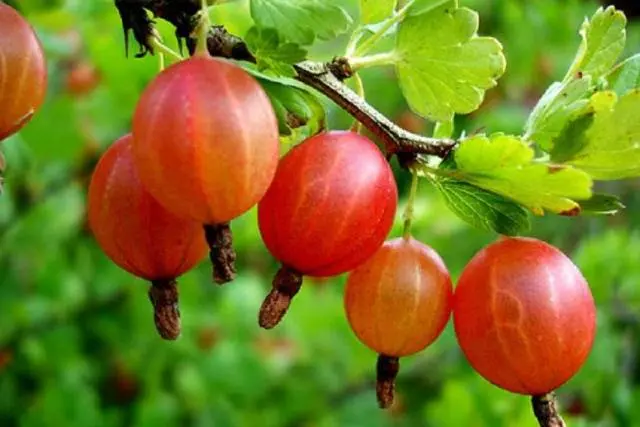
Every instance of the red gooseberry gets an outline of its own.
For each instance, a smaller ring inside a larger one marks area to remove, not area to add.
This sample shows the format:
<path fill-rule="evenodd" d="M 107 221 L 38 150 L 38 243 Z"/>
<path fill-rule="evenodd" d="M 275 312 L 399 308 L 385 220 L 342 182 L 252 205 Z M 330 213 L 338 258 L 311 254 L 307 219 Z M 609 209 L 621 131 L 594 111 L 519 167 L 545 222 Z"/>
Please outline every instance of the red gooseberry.
<path fill-rule="evenodd" d="M 453 290 L 451 279 L 443 260 L 433 249 L 410 237 L 388 240 L 374 255 L 349 274 L 345 291 L 345 309 L 350 326 L 360 341 L 379 354 L 378 365 L 378 399 L 381 407 L 388 407 L 393 401 L 393 378 L 384 378 L 389 366 L 397 365 L 399 357 L 413 354 L 424 349 L 441 334 L 451 314 Z"/>
<path fill-rule="evenodd" d="M 35 112 L 42 104 L 45 97 L 47 82 L 47 72 L 44 54 L 39 41 L 32 27 L 18 12 L 4 3 L 0 1 L 0 27 L 2 34 L 0 41 L 0 141 L 21 129 L 32 117 Z"/>
<path fill-rule="evenodd" d="M 204 224 L 214 266 L 214 278 L 219 284 L 231 280 L 234 274 L 232 267 L 226 272 L 224 258 L 230 262 L 235 256 L 219 249 L 222 244 L 230 245 L 230 232 L 227 223 L 252 207 L 264 196 L 275 174 L 279 156 L 279 140 L 277 120 L 269 99 L 257 81 L 241 68 L 228 61 L 211 57 L 205 53 L 197 55 L 171 66 L 159 74 L 144 91 L 136 108 L 133 120 L 134 156 L 142 181 L 154 197 L 167 209 L 178 215 Z"/>
<path fill-rule="evenodd" d="M 274 327 L 284 314 L 292 297 L 299 289 L 302 275 L 325 277 L 340 274 L 353 269 L 370 257 L 383 243 L 392 225 L 397 205 L 397 191 L 392 171 L 388 163 L 376 145 L 366 138 L 353 132 L 336 132 L 321 133 L 310 138 L 294 148 L 281 160 L 272 185 L 258 206 L 258 216 L 261 235 L 269 251 L 283 266 L 274 280 L 274 289 L 262 305 L 260 325 L 266 328 Z"/>
<path fill-rule="evenodd" d="M 98 243 L 110 259 L 122 268 L 136 276 L 153 282 L 149 294 L 155 309 L 156 326 L 164 339 L 176 339 L 180 331 L 175 279 L 195 266 L 206 255 L 206 246 L 200 224 L 192 220 L 178 217 L 165 209 L 143 187 L 133 160 L 130 133 L 117 141 L 103 154 L 93 173 L 88 192 L 88 215 L 90 227 Z"/>
<path fill-rule="evenodd" d="M 570 379 L 584 363 L 593 344 L 596 327 L 595 305 L 587 283 L 576 266 L 560 250 L 540 240 L 529 238 L 503 238 L 481 250 L 466 266 L 455 289 L 453 310 L 455 331 L 461 348 L 472 367 L 491 383 L 512 392 L 535 396 L 543 395 L 552 391 Z"/>

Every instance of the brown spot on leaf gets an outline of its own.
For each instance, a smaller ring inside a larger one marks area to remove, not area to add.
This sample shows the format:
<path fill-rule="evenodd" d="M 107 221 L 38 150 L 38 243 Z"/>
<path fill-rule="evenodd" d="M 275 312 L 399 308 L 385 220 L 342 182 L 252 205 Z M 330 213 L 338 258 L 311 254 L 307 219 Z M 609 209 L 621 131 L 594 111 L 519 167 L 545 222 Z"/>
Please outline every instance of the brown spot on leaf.
<path fill-rule="evenodd" d="M 289 112 L 287 112 L 286 117 L 286 122 L 288 127 L 292 129 L 295 129 L 305 125 L 308 122 L 305 119 Z"/>
<path fill-rule="evenodd" d="M 578 205 L 573 208 L 569 210 L 561 212 L 560 215 L 570 217 L 578 216 L 581 212 L 581 208 Z"/>

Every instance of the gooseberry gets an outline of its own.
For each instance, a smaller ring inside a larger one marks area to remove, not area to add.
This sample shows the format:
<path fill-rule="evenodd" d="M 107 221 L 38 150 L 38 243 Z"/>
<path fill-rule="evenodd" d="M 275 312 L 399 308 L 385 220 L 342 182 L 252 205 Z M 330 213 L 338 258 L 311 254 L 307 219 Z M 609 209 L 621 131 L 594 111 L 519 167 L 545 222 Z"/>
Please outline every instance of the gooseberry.
<path fill-rule="evenodd" d="M 570 379 L 584 363 L 593 344 L 596 326 L 595 306 L 587 282 L 572 261 L 558 249 L 540 240 L 529 238 L 503 238 L 481 250 L 466 266 L 455 289 L 453 310 L 455 331 L 461 348 L 472 367 L 490 382 L 508 391 L 527 395 L 538 396 L 551 392 Z"/>
<path fill-rule="evenodd" d="M 132 154 L 131 133 L 118 140 L 103 154 L 93 173 L 88 192 L 88 217 L 90 227 L 99 245 L 114 263 L 134 275 L 152 282 L 149 295 L 155 310 L 154 317 L 158 331 L 164 339 L 176 339 L 180 332 L 179 312 L 177 305 L 178 296 L 175 279 L 195 266 L 207 252 L 200 224 L 192 220 L 178 217 L 165 209 L 143 188 Z"/>
<path fill-rule="evenodd" d="M 228 61 L 211 57 L 206 54 L 197 55 L 171 66 L 159 74 L 145 90 L 136 108 L 133 120 L 133 148 L 135 161 L 142 181 L 148 190 L 165 208 L 178 215 L 204 224 L 214 266 L 214 278 L 219 284 L 231 280 L 235 272 L 231 264 L 236 255 L 229 251 L 231 237 L 228 222 L 254 206 L 265 194 L 274 176 L 279 156 L 279 140 L 277 120 L 269 99 L 257 81 L 241 68 Z"/>
<path fill-rule="evenodd" d="M 259 324 L 267 329 L 276 325 L 287 310 L 290 300 L 298 292 L 303 276 L 325 277 L 340 274 L 353 269 L 370 257 L 383 243 L 392 225 L 397 205 L 397 190 L 391 168 L 377 146 L 365 137 L 352 132 L 333 131 L 314 136 L 295 147 L 281 160 L 272 185 L 258 206 L 259 229 L 270 253 L 284 265 L 274 279 L 274 288 L 263 304 Z"/>
<path fill-rule="evenodd" d="M 443 260 L 433 249 L 411 237 L 388 240 L 375 254 L 349 274 L 345 291 L 345 308 L 349 324 L 360 341 L 379 354 L 378 363 L 378 399 L 381 407 L 388 407 L 393 401 L 393 382 L 397 372 L 398 358 L 416 353 L 426 348 L 441 334 L 451 314 L 453 289 L 451 279 Z M 396 369 L 391 378 L 384 376 L 394 365 Z"/>
<path fill-rule="evenodd" d="M 21 129 L 31 118 L 44 101 L 47 83 L 47 72 L 44 54 L 39 41 L 32 27 L 15 9 L 0 1 L 0 27 L 2 34 L 0 41 L 0 141 Z"/>

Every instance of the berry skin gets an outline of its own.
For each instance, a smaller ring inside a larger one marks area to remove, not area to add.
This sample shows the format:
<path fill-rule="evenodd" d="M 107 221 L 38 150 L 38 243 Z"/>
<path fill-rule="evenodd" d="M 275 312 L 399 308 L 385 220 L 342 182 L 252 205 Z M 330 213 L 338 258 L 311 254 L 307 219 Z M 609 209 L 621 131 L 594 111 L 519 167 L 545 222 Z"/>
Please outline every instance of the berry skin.
<path fill-rule="evenodd" d="M 128 134 L 117 141 L 105 152 L 94 171 L 89 190 L 88 201 L 89 224 L 97 240 L 105 252 L 115 263 L 135 276 L 151 281 L 160 279 L 175 278 L 189 270 L 202 259 L 206 252 L 206 248 L 201 227 L 197 222 L 178 217 L 164 209 L 143 187 L 132 157 L 131 142 L 131 135 Z"/>
<path fill-rule="evenodd" d="M 2 34 L 0 41 L 0 141 L 20 130 L 31 118 L 44 101 L 47 84 L 47 72 L 44 54 L 34 31 L 27 21 L 12 8 L 0 1 L 0 30 Z"/>
<path fill-rule="evenodd" d="M 276 326 L 287 311 L 291 300 L 300 289 L 303 275 L 326 277 L 344 273 L 356 267 L 372 255 L 382 244 L 392 225 L 397 205 L 397 189 L 391 168 L 377 147 L 367 138 L 352 132 L 327 132 L 310 138 L 294 148 L 281 160 L 272 185 L 258 206 L 259 227 L 264 242 L 273 256 L 284 264 L 273 280 L 273 289 L 264 302 L 260 311 L 259 325 L 267 329 Z"/>
<path fill-rule="evenodd" d="M 162 338 L 175 339 L 179 334 L 179 313 L 177 309 L 177 292 L 174 279 L 191 269 L 204 257 L 206 250 L 201 225 L 194 221 L 178 217 L 163 208 L 143 187 L 133 160 L 130 133 L 117 141 L 103 154 L 94 171 L 88 191 L 88 209 L 89 225 L 98 243 L 110 259 L 119 266 L 134 275 L 152 282 L 150 296 L 156 310 L 156 324 Z"/>
<path fill-rule="evenodd" d="M 134 154 L 141 178 L 151 194 L 167 209 L 182 217 L 190 218 L 203 224 L 223 224 L 247 211 L 261 199 L 270 185 L 278 163 L 279 145 L 277 121 L 269 99 L 256 80 L 239 67 L 227 61 L 203 55 L 196 56 L 173 65 L 162 72 L 145 90 L 137 106 L 133 120 Z"/>
<path fill-rule="evenodd" d="M 594 341 L 596 326 L 596 309 L 587 282 L 569 258 L 556 248 L 544 242 L 530 238 L 503 238 L 481 250 L 466 266 L 455 289 L 453 310 L 455 331 L 461 348 L 471 365 L 490 382 L 508 391 L 534 396 L 543 395 L 558 388 L 572 377 L 585 362 Z"/>
<path fill-rule="evenodd" d="M 333 131 L 312 137 L 290 151 L 281 161 L 272 185 L 260 204 L 258 212 L 260 232 L 265 243 L 272 255 L 288 267 L 302 274 L 318 277 L 327 277 L 347 272 L 366 260 L 382 245 L 392 225 L 397 205 L 397 189 L 391 168 L 377 147 L 366 138 L 355 133 Z"/>
<path fill-rule="evenodd" d="M 433 249 L 410 237 L 389 240 L 370 258 L 349 274 L 345 291 L 345 308 L 349 324 L 360 341 L 378 353 L 376 394 L 380 408 L 390 407 L 394 400 L 395 378 L 399 370 L 399 357 L 413 354 L 424 349 L 441 334 L 451 314 L 453 292 L 451 278 L 443 261 Z"/>
<path fill-rule="evenodd" d="M 453 291 L 451 279 L 443 260 L 433 249 L 412 238 L 399 238 L 388 241 L 370 258 L 349 274 L 345 292 L 345 307 L 349 324 L 360 341 L 375 351 L 381 354 L 398 357 L 410 355 L 423 350 L 441 334 L 451 314 Z"/>

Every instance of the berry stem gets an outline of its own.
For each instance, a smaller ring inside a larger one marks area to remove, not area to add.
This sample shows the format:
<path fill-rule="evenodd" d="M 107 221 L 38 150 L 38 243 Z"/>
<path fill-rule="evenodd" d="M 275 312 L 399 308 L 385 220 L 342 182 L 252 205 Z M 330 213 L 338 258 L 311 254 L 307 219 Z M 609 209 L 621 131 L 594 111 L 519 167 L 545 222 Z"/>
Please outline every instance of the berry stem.
<path fill-rule="evenodd" d="M 410 238 L 411 234 L 411 227 L 413 219 L 414 213 L 414 205 L 417 192 L 418 184 L 419 179 L 416 171 L 412 168 L 410 168 L 411 175 L 412 175 L 410 192 L 408 198 L 406 207 L 403 214 L 404 225 L 403 228 L 403 237 L 405 240 Z"/>
<path fill-rule="evenodd" d="M 204 225 L 205 237 L 210 251 L 209 256 L 213 269 L 213 281 L 218 284 L 224 284 L 233 280 L 236 275 L 236 269 L 235 265 L 236 255 L 233 245 L 233 238 L 231 229 L 229 223 Z"/>
<path fill-rule="evenodd" d="M 399 358 L 382 354 L 379 353 L 376 366 L 377 374 L 376 393 L 379 407 L 383 409 L 389 408 L 394 402 L 395 380 L 399 371 Z"/>
<path fill-rule="evenodd" d="M 173 279 L 166 279 L 162 280 L 154 280 L 148 294 L 154 308 L 154 319 L 157 331 L 162 338 L 166 340 L 174 340 L 179 337 L 181 330 L 181 326 L 177 282 Z"/>
<path fill-rule="evenodd" d="M 208 46 L 208 40 L 209 30 L 211 26 L 211 22 L 209 16 L 209 8 L 206 0 L 201 0 L 200 19 L 196 27 L 197 41 L 195 52 L 196 55 L 209 55 Z"/>
<path fill-rule="evenodd" d="M 378 28 L 376 32 L 367 39 L 359 46 L 355 50 L 355 54 L 358 56 L 363 56 L 375 46 L 379 40 L 383 38 L 392 27 L 404 19 L 409 9 L 413 4 L 415 0 L 411 0 L 391 18 L 387 20 Z"/>
<path fill-rule="evenodd" d="M 286 313 L 294 296 L 298 293 L 302 284 L 303 277 L 300 273 L 285 266 L 282 266 L 275 275 L 272 284 L 273 288 L 264 300 L 259 313 L 259 326 L 265 329 L 270 329 L 274 327 L 279 323 Z"/>
<path fill-rule="evenodd" d="M 349 58 L 349 63 L 351 67 L 354 71 L 358 71 L 363 69 L 377 66 L 390 65 L 395 64 L 398 60 L 398 56 L 394 51 L 377 54 L 359 57 L 355 57 Z"/>
<path fill-rule="evenodd" d="M 534 413 L 539 423 L 540 427 L 564 427 L 566 426 L 557 409 L 557 403 L 555 393 L 551 392 L 544 395 L 533 396 L 531 400 Z"/>
<path fill-rule="evenodd" d="M 365 99 L 365 90 L 363 81 L 359 74 L 355 73 L 353 76 L 353 80 L 355 84 L 356 89 L 356 93 L 363 99 Z M 363 126 L 361 122 L 356 119 L 353 124 L 351 129 L 356 133 L 361 134 L 363 129 Z"/>

